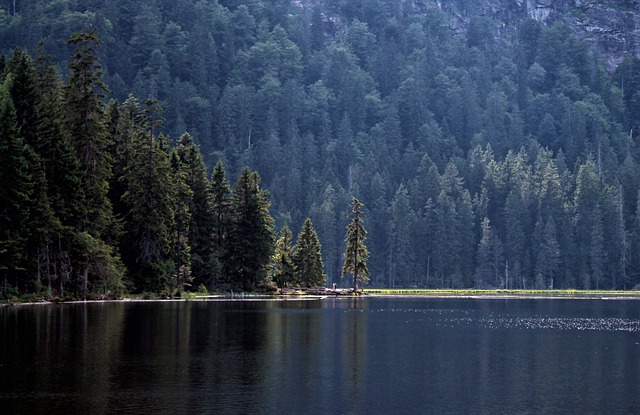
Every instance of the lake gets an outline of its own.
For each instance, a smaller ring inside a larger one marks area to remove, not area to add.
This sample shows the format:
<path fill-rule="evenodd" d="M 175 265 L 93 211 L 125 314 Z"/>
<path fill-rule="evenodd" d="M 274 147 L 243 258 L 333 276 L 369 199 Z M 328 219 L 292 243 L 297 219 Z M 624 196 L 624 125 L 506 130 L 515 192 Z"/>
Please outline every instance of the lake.
<path fill-rule="evenodd" d="M 131 413 L 400 414 L 559 414 L 572 413 L 640 414 L 640 300 L 379 298 L 358 299 L 152 302 L 122 302 L 0 307 L 0 414 L 64 413 L 69 414 Z"/>

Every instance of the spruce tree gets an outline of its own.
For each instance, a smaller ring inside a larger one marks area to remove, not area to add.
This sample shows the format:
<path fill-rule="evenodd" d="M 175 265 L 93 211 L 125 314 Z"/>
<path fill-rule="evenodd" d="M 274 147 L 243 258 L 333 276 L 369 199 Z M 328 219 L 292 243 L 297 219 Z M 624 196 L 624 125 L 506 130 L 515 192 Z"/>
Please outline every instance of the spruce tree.
<path fill-rule="evenodd" d="M 478 246 L 477 255 L 477 264 L 475 288 L 486 288 L 494 276 L 494 271 L 491 260 L 493 255 L 492 248 L 492 230 L 488 219 L 486 216 L 482 222 L 481 228 L 482 232 L 482 236 Z"/>
<path fill-rule="evenodd" d="M 119 279 L 121 275 L 103 274 L 105 272 L 116 272 L 120 269 L 119 260 L 113 249 L 117 237 L 111 202 L 108 198 L 109 181 L 111 174 L 111 158 L 108 152 L 109 139 L 105 126 L 105 120 L 102 101 L 102 93 L 108 89 L 101 81 L 102 71 L 97 56 L 96 47 L 100 42 L 95 32 L 87 33 L 76 33 L 69 39 L 68 44 L 75 48 L 69 67 L 69 76 L 65 89 L 65 123 L 79 159 L 81 168 L 79 200 L 71 202 L 80 204 L 79 215 L 75 220 L 76 227 L 74 259 L 81 278 L 76 289 L 80 288 L 85 295 L 89 287 L 89 272 L 102 274 L 102 279 L 111 281 Z"/>
<path fill-rule="evenodd" d="M 307 218 L 298 237 L 293 257 L 297 279 L 302 287 L 313 287 L 324 286 L 326 283 L 326 274 L 325 276 L 320 242 L 310 219 L 311 218 Z"/>
<path fill-rule="evenodd" d="M 266 282 L 267 268 L 271 260 L 274 242 L 273 229 L 273 220 L 268 211 L 270 204 L 267 191 L 260 188 L 260 178 L 257 172 L 251 172 L 245 167 L 236 183 L 231 200 L 231 209 L 224 263 L 226 274 L 231 284 L 248 291 L 254 290 L 260 285 Z"/>
<path fill-rule="evenodd" d="M 557 233 L 555 224 L 553 217 L 549 216 L 545 223 L 539 219 L 534 232 L 535 245 L 536 253 L 535 281 L 537 289 L 558 288 L 557 276 L 559 275 L 560 257 L 560 248 L 557 239 Z"/>
<path fill-rule="evenodd" d="M 188 226 L 189 230 L 188 235 L 190 250 L 190 262 L 193 281 L 193 287 L 197 288 L 201 285 L 208 286 L 210 277 L 215 273 L 213 254 L 214 243 L 213 234 L 213 216 L 211 190 L 203 158 L 198 147 L 194 142 L 190 134 L 184 133 L 180 138 L 174 152 L 180 163 L 184 181 L 193 195 L 188 199 L 189 221 Z"/>
<path fill-rule="evenodd" d="M 80 164 L 69 135 L 64 127 L 63 86 L 50 56 L 44 55 L 40 45 L 35 61 L 36 73 L 37 108 L 39 117 L 38 122 L 37 140 L 35 148 L 43 163 L 49 198 L 56 215 L 65 227 L 69 227 L 74 219 L 79 217 L 80 204 L 70 202 L 79 200 L 81 175 Z"/>
<path fill-rule="evenodd" d="M 343 277 L 349 274 L 353 275 L 353 292 L 357 294 L 358 280 L 364 284 L 368 282 L 369 272 L 367 266 L 367 261 L 369 253 L 365 243 L 367 232 L 363 224 L 362 203 L 354 197 L 352 200 L 351 221 L 347 227 L 347 232 L 345 240 L 346 246 L 343 258 L 344 258 L 342 272 Z"/>
<path fill-rule="evenodd" d="M 4 83 L 0 85 L 0 161 L 0 225 L 0 269 L 3 273 L 4 281 L 3 287 L 7 287 L 7 277 L 11 279 L 16 286 L 20 285 L 21 279 L 24 273 L 27 233 L 27 221 L 29 217 L 29 209 L 33 188 L 33 181 L 29 174 L 28 165 L 28 148 L 18 131 L 18 126 L 15 108 L 9 92 L 11 85 L 12 77 L 8 76 Z"/>
<path fill-rule="evenodd" d="M 151 126 L 142 109 L 134 99 L 128 103 L 127 116 L 136 121 L 130 128 L 130 154 L 124 178 L 127 184 L 127 189 L 121 198 L 128 210 L 124 220 L 125 235 L 123 245 L 124 260 L 134 280 L 136 290 L 161 293 L 169 290 L 171 279 L 176 273 L 172 247 L 174 242 L 175 222 L 176 189 L 170 163 L 170 157 L 166 140 L 163 136 L 156 137 L 151 134 Z"/>
<path fill-rule="evenodd" d="M 277 286 L 281 289 L 296 282 L 294 272 L 295 268 L 293 260 L 293 236 L 287 224 L 285 223 L 280 231 L 278 240 L 276 241 L 273 262 L 273 279 Z"/>
<path fill-rule="evenodd" d="M 37 106 L 36 89 L 36 74 L 33 60 L 23 48 L 17 48 L 13 51 L 13 55 L 8 64 L 8 70 L 13 75 L 10 91 L 15 107 L 17 120 L 20 134 L 27 144 L 35 146 L 39 118 Z"/>
<path fill-rule="evenodd" d="M 39 115 L 40 109 L 45 109 L 40 100 L 38 77 L 34 63 L 30 56 L 22 48 L 16 48 L 8 68 L 12 76 L 12 81 L 9 89 L 16 111 L 17 124 L 21 137 L 25 140 L 28 169 L 28 174 L 32 178 L 33 188 L 27 229 L 28 239 L 25 252 L 28 282 L 34 282 L 33 286 L 24 288 L 32 288 L 37 292 L 41 291 L 43 278 L 50 282 L 51 243 L 55 236 L 60 230 L 60 224 L 54 213 L 49 195 L 45 168 L 46 164 L 38 152 L 45 139 L 41 134 L 44 118 Z M 35 275 L 35 281 L 30 277 Z"/>
<path fill-rule="evenodd" d="M 173 231 L 172 254 L 175 264 L 175 271 L 170 281 L 171 293 L 175 292 L 180 296 L 183 289 L 189 286 L 192 280 L 191 259 L 191 249 L 189 237 L 190 233 L 190 225 L 192 217 L 193 191 L 188 183 L 188 176 L 189 172 L 186 165 L 181 157 L 180 153 L 184 146 L 182 140 L 180 145 L 176 148 L 171 155 L 172 179 L 173 177 L 176 199 L 173 207 L 175 228 Z M 186 140 L 185 134 L 182 138 Z"/>
<path fill-rule="evenodd" d="M 100 43 L 94 31 L 90 33 L 77 33 L 67 42 L 75 48 L 69 67 L 69 76 L 65 89 L 66 118 L 65 122 L 81 163 L 82 176 L 81 183 L 83 210 L 79 219 L 80 229 L 90 232 L 98 236 L 112 225 L 111 205 L 107 197 L 108 181 L 111 175 L 111 158 L 107 151 L 109 140 L 105 126 L 102 100 L 103 94 L 107 89 L 101 80 L 102 72 L 96 53 L 95 46 Z"/>
<path fill-rule="evenodd" d="M 212 273 L 208 282 L 210 288 L 217 289 L 219 282 L 230 282 L 223 279 L 223 262 L 225 257 L 227 236 L 228 232 L 230 216 L 230 199 L 231 191 L 229 183 L 226 179 L 224 166 L 222 162 L 218 161 L 215 166 L 211 177 L 210 184 L 212 223 L 212 232 L 211 236 L 212 248 Z"/>

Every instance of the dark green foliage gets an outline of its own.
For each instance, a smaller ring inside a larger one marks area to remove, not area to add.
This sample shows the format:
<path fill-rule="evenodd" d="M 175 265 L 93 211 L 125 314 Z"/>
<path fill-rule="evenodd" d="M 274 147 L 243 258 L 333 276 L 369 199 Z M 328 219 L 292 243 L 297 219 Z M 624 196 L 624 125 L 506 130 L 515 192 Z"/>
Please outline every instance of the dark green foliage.
<path fill-rule="evenodd" d="M 342 272 L 343 278 L 351 273 L 353 280 L 353 289 L 355 293 L 358 288 L 358 282 L 361 282 L 361 287 L 369 281 L 369 271 L 367 265 L 369 254 L 365 241 L 367 232 L 363 224 L 363 220 L 362 203 L 354 197 L 352 201 L 351 221 L 347 227 L 347 233 L 345 239 L 346 247 L 343 256 L 343 263 Z"/>
<path fill-rule="evenodd" d="M 11 99 L 10 92 L 12 77 L 8 76 L 0 87 L 0 161 L 0 219 L 0 262 L 4 281 L 8 278 L 13 286 L 24 289 L 24 272 L 26 252 L 27 232 L 27 221 L 29 217 L 29 208 L 34 188 L 33 178 L 29 174 L 29 149 L 19 134 L 15 107 Z"/>
<path fill-rule="evenodd" d="M 295 267 L 295 271 L 299 284 L 304 287 L 313 287 L 324 286 L 326 282 L 326 274 L 325 276 L 320 242 L 310 219 L 306 218 L 297 240 L 293 254 L 293 260 Z"/>
<path fill-rule="evenodd" d="M 18 223 L 29 223 L 11 238 L 22 290 L 37 291 L 50 281 L 52 294 L 121 291 L 123 271 L 139 290 L 173 291 L 193 276 L 192 289 L 254 288 L 268 280 L 273 239 L 255 217 L 243 219 L 225 177 L 244 177 L 243 166 L 259 171 L 270 198 L 260 188 L 264 223 L 267 202 L 278 222 L 299 230 L 307 216 L 313 219 L 322 248 L 323 272 L 332 283 L 341 272 L 344 215 L 354 194 L 368 206 L 371 285 L 461 287 L 477 286 L 630 288 L 640 283 L 640 260 L 637 254 L 637 204 L 640 151 L 640 63 L 629 56 L 610 74 L 597 56 L 560 24 L 549 27 L 533 19 L 497 27 L 473 1 L 444 2 L 441 10 L 398 1 L 320 2 L 256 1 L 35 2 L 17 2 L 15 12 L 0 16 L 1 79 L 13 79 L 7 92 L 15 113 L 15 134 L 2 139 L 18 150 L 2 163 L 25 182 Z M 461 13 L 468 24 L 457 34 L 447 9 Z M 63 41 L 84 26 L 98 31 L 74 35 L 68 46 Z M 127 95 L 152 98 L 141 106 Z M 43 42 L 33 60 L 29 55 L 42 36 Z M 205 171 L 220 159 L 209 182 Z"/>
<path fill-rule="evenodd" d="M 176 222 L 183 227 L 188 225 L 188 235 L 183 235 L 179 228 L 179 238 L 189 237 L 187 247 L 183 246 L 184 242 L 179 243 L 184 253 L 185 248 L 189 248 L 191 275 L 193 279 L 192 286 L 199 287 L 202 283 L 207 287 L 216 270 L 215 266 L 213 230 L 214 222 L 211 189 L 202 155 L 189 134 L 185 133 L 180 138 L 178 145 L 174 150 L 175 158 L 174 174 L 179 188 L 179 206 L 181 213 L 180 217 L 185 219 L 188 212 L 188 223 Z"/>
<path fill-rule="evenodd" d="M 226 247 L 231 215 L 231 199 L 230 201 L 231 191 L 229 183 L 227 180 L 224 167 L 221 161 L 218 161 L 215 166 L 210 181 L 211 206 L 212 224 L 211 240 L 212 248 L 212 270 L 207 285 L 212 288 L 217 288 L 219 283 L 224 282 L 229 282 L 223 276 L 223 266 L 222 261 L 226 254 Z"/>
<path fill-rule="evenodd" d="M 251 172 L 248 168 L 244 168 L 235 185 L 231 199 L 231 206 L 224 259 L 225 274 L 232 285 L 248 291 L 252 291 L 266 283 L 267 269 L 272 257 L 274 241 L 273 228 L 273 221 L 268 210 L 270 204 L 267 191 L 260 188 L 260 178 L 257 172 Z"/>
<path fill-rule="evenodd" d="M 286 222 L 281 229 L 275 245 L 275 249 L 273 259 L 273 281 L 281 289 L 295 284 L 295 268 L 293 256 L 293 236 Z"/>
<path fill-rule="evenodd" d="M 170 163 L 170 157 L 164 137 L 153 136 L 151 122 L 137 102 L 131 101 L 128 105 L 126 117 L 140 120 L 140 123 L 132 125 L 129 131 L 131 149 L 124 177 L 128 187 L 122 197 L 127 210 L 124 219 L 124 228 L 126 232 L 124 239 L 123 259 L 134 279 L 136 289 L 140 291 L 152 291 L 161 292 L 169 289 L 171 279 L 176 272 L 173 252 L 175 237 L 175 214 L 177 193 Z"/>
<path fill-rule="evenodd" d="M 69 67 L 70 76 L 65 87 L 65 122 L 81 166 L 81 197 L 83 210 L 77 219 L 81 228 L 97 236 L 108 230 L 111 225 L 111 204 L 107 197 L 108 181 L 111 175 L 111 156 L 107 151 L 110 139 L 105 128 L 102 99 L 106 87 L 101 80 L 102 73 L 95 48 L 99 41 L 95 33 L 80 33 L 73 36 L 68 43 L 76 49 Z"/>
<path fill-rule="evenodd" d="M 75 289 L 82 292 L 85 297 L 89 286 L 89 272 L 100 273 L 95 278 L 113 280 L 121 278 L 121 274 L 101 276 L 102 273 L 119 272 L 118 259 L 110 246 L 115 245 L 116 238 L 112 205 L 108 197 L 109 181 L 112 173 L 111 168 L 112 157 L 107 151 L 110 140 L 105 125 L 102 99 L 106 86 L 101 82 L 102 70 L 97 56 L 96 47 L 100 41 L 95 32 L 74 34 L 68 42 L 75 49 L 69 67 L 69 77 L 64 91 L 65 123 L 80 163 L 79 211 L 78 217 L 74 218 L 75 224 L 81 233 L 75 239 L 73 259 L 77 259 L 79 268 L 78 283 Z"/>

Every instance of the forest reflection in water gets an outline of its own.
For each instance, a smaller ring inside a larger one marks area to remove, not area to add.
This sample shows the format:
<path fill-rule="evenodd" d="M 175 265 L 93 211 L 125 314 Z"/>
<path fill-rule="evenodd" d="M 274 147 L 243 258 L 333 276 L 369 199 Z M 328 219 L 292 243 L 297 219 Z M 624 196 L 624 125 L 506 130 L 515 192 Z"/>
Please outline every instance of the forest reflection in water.
<path fill-rule="evenodd" d="M 0 406 L 12 413 L 64 412 L 69 413 L 159 412 L 188 413 L 640 413 L 640 301 L 503 299 L 362 298 L 358 299 L 90 303 L 9 307 L 0 308 Z"/>

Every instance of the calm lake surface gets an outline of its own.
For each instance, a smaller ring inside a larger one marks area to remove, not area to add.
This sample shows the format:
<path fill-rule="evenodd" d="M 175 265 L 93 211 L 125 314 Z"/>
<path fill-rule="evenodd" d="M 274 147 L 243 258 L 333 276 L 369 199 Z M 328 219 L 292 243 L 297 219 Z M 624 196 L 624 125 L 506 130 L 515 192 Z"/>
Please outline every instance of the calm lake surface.
<path fill-rule="evenodd" d="M 366 298 L 313 300 L 249 301 L 129 302 L 0 307 L 0 414 L 63 413 L 67 414 L 140 413 L 405 414 L 501 414 L 558 413 L 640 414 L 640 300 Z"/>

